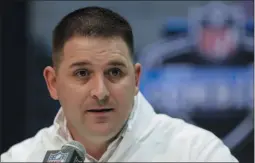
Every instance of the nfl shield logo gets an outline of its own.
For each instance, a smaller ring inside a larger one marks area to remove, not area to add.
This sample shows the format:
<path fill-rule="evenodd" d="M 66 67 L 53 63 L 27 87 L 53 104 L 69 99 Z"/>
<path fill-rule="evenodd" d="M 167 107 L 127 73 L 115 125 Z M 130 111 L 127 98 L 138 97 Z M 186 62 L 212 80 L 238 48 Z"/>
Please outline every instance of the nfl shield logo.
<path fill-rule="evenodd" d="M 209 61 L 218 63 L 223 62 L 235 56 L 241 40 L 240 37 L 244 34 L 244 28 L 245 24 L 243 20 L 244 20 L 244 15 L 241 9 L 234 5 L 228 5 L 224 3 L 220 2 L 211 2 L 206 5 L 201 7 L 193 8 L 189 9 L 189 35 L 192 41 L 194 41 L 196 50 L 200 56 Z"/>
<path fill-rule="evenodd" d="M 67 156 L 68 158 L 68 153 L 62 153 L 60 150 L 58 153 L 54 154 L 50 154 L 49 159 L 48 158 L 47 162 L 56 162 L 54 163 L 59 162 L 66 162 Z"/>
<path fill-rule="evenodd" d="M 207 29 L 208 28 L 202 28 L 200 32 L 199 42 L 198 47 L 199 45 L 199 50 L 206 58 L 218 61 L 224 60 L 230 56 L 233 55 L 237 47 L 237 33 L 236 31 L 231 29 L 232 28 L 215 29 L 211 28 Z"/>

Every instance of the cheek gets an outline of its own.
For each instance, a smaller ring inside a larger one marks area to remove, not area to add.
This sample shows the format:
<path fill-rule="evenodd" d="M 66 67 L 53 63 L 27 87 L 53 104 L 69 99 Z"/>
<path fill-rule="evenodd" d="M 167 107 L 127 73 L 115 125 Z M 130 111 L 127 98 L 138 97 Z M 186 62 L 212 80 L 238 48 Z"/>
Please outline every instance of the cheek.
<path fill-rule="evenodd" d="M 120 109 L 123 108 L 127 109 L 127 107 L 131 107 L 133 102 L 135 91 L 135 84 L 133 84 L 131 80 L 127 80 L 113 86 L 113 88 L 111 92 L 111 94 L 117 101 L 120 106 Z"/>
<path fill-rule="evenodd" d="M 58 91 L 59 100 L 63 108 L 76 108 L 78 109 L 82 104 L 83 103 L 83 99 L 86 94 L 84 93 L 87 91 L 83 89 L 85 88 L 80 85 L 76 84 L 72 84 L 66 80 L 66 82 L 60 82 L 58 86 L 57 93 Z M 72 110 L 75 111 L 74 109 Z"/>
<path fill-rule="evenodd" d="M 59 84 L 58 92 L 59 96 L 59 101 L 63 109 L 67 119 L 75 125 L 80 124 L 83 119 L 83 113 L 82 115 L 83 110 L 84 102 L 86 98 L 86 90 L 83 90 L 87 88 L 86 87 L 76 84 L 71 84 L 66 81 Z"/>

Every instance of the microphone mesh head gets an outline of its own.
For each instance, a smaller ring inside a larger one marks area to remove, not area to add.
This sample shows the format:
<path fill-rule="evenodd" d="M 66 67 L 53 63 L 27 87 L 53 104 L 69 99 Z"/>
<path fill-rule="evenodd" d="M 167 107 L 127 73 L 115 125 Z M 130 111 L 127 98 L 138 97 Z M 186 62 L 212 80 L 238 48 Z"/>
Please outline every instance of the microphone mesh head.
<path fill-rule="evenodd" d="M 86 151 L 83 145 L 80 143 L 76 141 L 72 141 L 70 142 L 69 142 L 66 144 L 62 146 L 61 151 L 66 152 L 70 151 L 71 150 L 76 150 L 76 151 L 82 159 L 84 161 L 85 159 Z"/>

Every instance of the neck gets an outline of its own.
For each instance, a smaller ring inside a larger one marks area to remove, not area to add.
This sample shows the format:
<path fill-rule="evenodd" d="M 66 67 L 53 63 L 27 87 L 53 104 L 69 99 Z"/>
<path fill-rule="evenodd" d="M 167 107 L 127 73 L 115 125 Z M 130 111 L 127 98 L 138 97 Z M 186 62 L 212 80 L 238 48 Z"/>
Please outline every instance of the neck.
<path fill-rule="evenodd" d="M 80 142 L 85 148 L 87 153 L 94 158 L 94 159 L 99 160 L 106 151 L 110 143 L 114 141 L 118 136 L 120 134 L 118 134 L 109 140 L 109 139 L 104 138 L 100 138 L 93 136 L 86 136 L 82 135 L 79 133 L 77 131 L 73 126 L 67 123 L 67 126 L 73 139 L 74 140 Z"/>
<path fill-rule="evenodd" d="M 87 153 L 88 153 L 88 155 L 92 156 L 94 159 L 99 160 L 106 151 L 109 144 L 106 142 L 100 142 L 94 143 L 94 141 L 90 141 L 85 139 L 78 136 L 74 136 L 73 139 L 80 142 L 80 143 L 84 145 L 85 148 Z"/>
<path fill-rule="evenodd" d="M 109 144 L 105 141 L 101 141 L 95 142 L 95 140 L 90 140 L 80 136 L 80 135 L 73 134 L 73 139 L 81 143 L 85 148 L 87 153 L 91 156 L 97 160 L 99 160 L 106 151 Z"/>

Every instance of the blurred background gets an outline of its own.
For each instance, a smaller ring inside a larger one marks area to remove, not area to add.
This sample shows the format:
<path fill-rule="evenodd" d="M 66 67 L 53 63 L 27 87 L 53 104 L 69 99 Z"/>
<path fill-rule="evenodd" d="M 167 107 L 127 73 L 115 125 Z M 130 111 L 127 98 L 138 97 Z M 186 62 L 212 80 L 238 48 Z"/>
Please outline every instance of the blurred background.
<path fill-rule="evenodd" d="M 1 112 L 1 153 L 5 151 L 12 145 L 32 136 L 43 127 L 51 125 L 59 107 L 59 103 L 51 99 L 47 90 L 42 74 L 43 68 L 51 63 L 51 38 L 53 28 L 64 15 L 78 8 L 93 5 L 110 8 L 125 17 L 130 23 L 133 28 L 135 41 L 135 60 L 143 64 L 143 72 L 141 86 L 141 91 L 154 107 L 156 112 L 165 114 L 183 119 L 188 122 L 211 131 L 221 138 L 241 163 L 254 163 L 254 128 L 253 124 L 254 96 L 253 76 L 254 66 L 254 30 L 253 1 L 235 1 L 143 1 L 139 2 L 131 1 L 49 1 L 11 2 L 1 5 L 1 34 L 1 55 L 3 87 L 1 88 L 3 93 Z"/>

